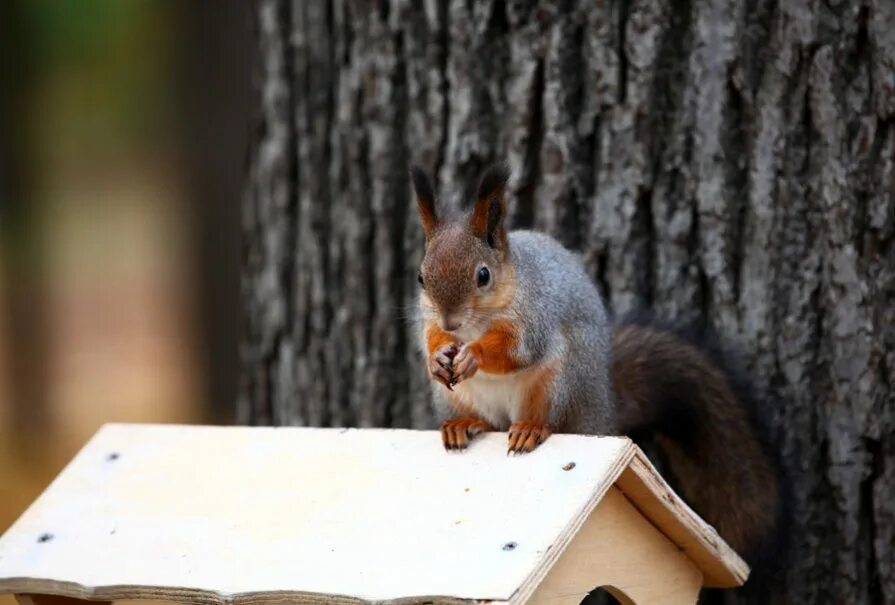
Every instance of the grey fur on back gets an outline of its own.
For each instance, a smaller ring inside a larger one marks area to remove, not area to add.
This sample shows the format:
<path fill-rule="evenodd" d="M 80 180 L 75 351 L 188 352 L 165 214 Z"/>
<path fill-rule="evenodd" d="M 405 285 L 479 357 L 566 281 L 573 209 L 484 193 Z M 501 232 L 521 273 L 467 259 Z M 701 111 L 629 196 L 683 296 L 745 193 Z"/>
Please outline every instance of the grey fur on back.
<path fill-rule="evenodd" d="M 530 231 L 513 231 L 509 235 L 511 257 L 518 282 L 517 294 L 511 305 L 519 321 L 522 339 L 519 354 L 522 360 L 533 362 L 559 352 L 561 359 L 551 389 L 551 424 L 560 432 L 572 430 L 594 434 L 615 434 L 616 420 L 609 374 L 611 335 L 611 325 L 598 289 L 585 271 L 580 258 L 548 235 Z"/>

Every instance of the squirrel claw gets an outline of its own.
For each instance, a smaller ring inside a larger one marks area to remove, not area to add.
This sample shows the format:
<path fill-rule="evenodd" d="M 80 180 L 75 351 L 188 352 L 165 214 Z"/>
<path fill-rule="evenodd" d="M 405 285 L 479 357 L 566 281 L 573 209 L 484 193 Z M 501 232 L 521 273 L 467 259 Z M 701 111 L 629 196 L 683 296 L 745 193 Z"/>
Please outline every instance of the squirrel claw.
<path fill-rule="evenodd" d="M 488 423 L 481 419 L 469 416 L 465 416 L 459 418 L 446 421 L 441 425 L 441 432 L 443 447 L 448 451 L 454 451 L 463 450 L 467 448 L 471 438 L 480 433 L 486 431 L 493 429 Z"/>
<path fill-rule="evenodd" d="M 549 425 L 541 423 L 523 421 L 514 423 L 510 428 L 508 434 L 508 455 L 511 453 L 515 455 L 531 452 L 552 434 L 552 430 Z"/>
<path fill-rule="evenodd" d="M 434 352 L 430 357 L 428 367 L 430 376 L 445 386 L 448 390 L 453 391 L 453 387 L 456 382 L 452 366 L 452 360 L 458 350 L 455 344 L 449 344 Z"/>
<path fill-rule="evenodd" d="M 475 356 L 467 345 L 463 345 L 453 360 L 453 381 L 455 385 L 462 381 L 472 377 L 478 371 L 478 362 Z"/>

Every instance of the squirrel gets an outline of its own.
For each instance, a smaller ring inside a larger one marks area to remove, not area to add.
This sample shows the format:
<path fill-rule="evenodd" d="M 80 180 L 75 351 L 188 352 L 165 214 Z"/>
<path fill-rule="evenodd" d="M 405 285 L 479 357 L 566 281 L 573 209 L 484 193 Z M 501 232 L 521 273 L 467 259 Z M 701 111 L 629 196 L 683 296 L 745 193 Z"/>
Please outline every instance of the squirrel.
<path fill-rule="evenodd" d="M 613 324 L 599 293 L 578 256 L 544 233 L 506 229 L 508 168 L 498 164 L 483 172 L 471 211 L 452 215 L 438 205 L 431 179 L 418 165 L 410 170 L 426 247 L 419 272 L 419 334 L 426 356 L 436 409 L 444 419 L 440 431 L 445 450 L 464 450 L 476 434 L 494 430 L 508 431 L 508 455 L 531 452 L 554 432 L 630 436 L 636 441 L 649 437 L 662 454 L 685 500 L 751 563 L 776 548 L 781 511 L 781 481 L 776 461 L 757 430 L 748 394 L 721 353 L 678 330 L 636 316 Z"/>

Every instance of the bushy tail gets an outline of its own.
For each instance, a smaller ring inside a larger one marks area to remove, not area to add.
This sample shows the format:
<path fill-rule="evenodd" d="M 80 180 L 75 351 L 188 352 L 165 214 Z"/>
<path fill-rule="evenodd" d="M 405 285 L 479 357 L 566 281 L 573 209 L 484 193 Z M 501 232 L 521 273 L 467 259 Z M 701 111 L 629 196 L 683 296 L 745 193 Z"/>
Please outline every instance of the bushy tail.
<path fill-rule="evenodd" d="M 782 547 L 778 537 L 783 511 L 782 482 L 776 459 L 761 436 L 747 384 L 738 378 L 721 352 L 698 330 L 692 334 L 662 326 L 649 320 L 632 318 L 619 323 L 614 330 L 611 375 L 619 407 L 620 430 L 636 440 L 655 443 L 670 470 L 672 481 L 691 507 L 717 529 L 720 535 L 754 567 L 766 567 Z"/>

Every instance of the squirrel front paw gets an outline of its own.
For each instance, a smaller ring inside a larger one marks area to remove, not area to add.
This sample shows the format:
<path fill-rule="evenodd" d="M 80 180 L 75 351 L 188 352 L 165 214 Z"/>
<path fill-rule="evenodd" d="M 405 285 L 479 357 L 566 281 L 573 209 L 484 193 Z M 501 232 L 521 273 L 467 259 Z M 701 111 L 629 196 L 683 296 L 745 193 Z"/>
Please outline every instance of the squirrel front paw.
<path fill-rule="evenodd" d="M 523 421 L 514 423 L 510 426 L 508 434 L 508 454 L 512 454 L 527 453 L 532 451 L 552 434 L 552 430 L 549 425 L 540 423 Z"/>
<path fill-rule="evenodd" d="M 431 353 L 428 363 L 428 369 L 432 378 L 439 381 L 449 390 L 453 390 L 454 378 L 454 372 L 452 368 L 453 360 L 458 353 L 458 348 L 455 343 L 445 345 Z"/>
<path fill-rule="evenodd" d="M 453 375 L 452 386 L 457 384 L 462 381 L 472 377 L 477 371 L 479 367 L 477 360 L 469 345 L 464 344 L 459 350 L 453 360 Z"/>
<path fill-rule="evenodd" d="M 465 416 L 445 421 L 441 426 L 441 433 L 443 445 L 446 450 L 463 450 L 468 446 L 470 438 L 485 431 L 493 430 L 493 427 L 485 421 L 471 416 Z"/>

